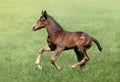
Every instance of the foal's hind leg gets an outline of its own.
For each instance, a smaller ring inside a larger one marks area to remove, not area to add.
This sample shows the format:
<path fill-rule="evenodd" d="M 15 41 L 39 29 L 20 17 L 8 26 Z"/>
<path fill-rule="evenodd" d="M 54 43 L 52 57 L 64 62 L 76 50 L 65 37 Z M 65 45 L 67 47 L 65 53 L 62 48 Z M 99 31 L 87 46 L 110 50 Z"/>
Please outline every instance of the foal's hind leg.
<path fill-rule="evenodd" d="M 86 48 L 82 47 L 79 48 L 79 53 L 80 51 L 83 55 L 83 59 L 77 63 L 73 65 L 72 64 L 72 68 L 74 68 L 78 66 L 80 66 L 86 63 L 89 59 L 89 58 L 86 52 Z"/>
<path fill-rule="evenodd" d="M 84 56 L 83 55 L 80 51 L 79 52 L 77 48 L 75 48 L 74 51 L 76 54 L 78 62 L 82 60 Z M 85 67 L 85 63 L 84 62 L 81 66 L 80 64 L 80 67 Z"/>
<path fill-rule="evenodd" d="M 48 51 L 50 51 L 50 49 L 48 45 L 44 47 L 39 49 L 37 59 L 36 57 L 36 62 L 35 63 L 39 69 L 43 69 L 42 68 L 40 65 L 40 58 L 43 52 Z"/>

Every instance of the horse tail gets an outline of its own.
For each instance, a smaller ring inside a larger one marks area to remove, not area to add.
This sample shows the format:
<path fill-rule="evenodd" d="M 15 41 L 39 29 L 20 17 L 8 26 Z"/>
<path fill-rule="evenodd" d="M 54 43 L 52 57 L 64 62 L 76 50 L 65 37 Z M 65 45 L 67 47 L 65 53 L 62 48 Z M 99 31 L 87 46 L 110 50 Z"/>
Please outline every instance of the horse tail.
<path fill-rule="evenodd" d="M 102 53 L 102 49 L 103 49 L 100 44 L 95 38 L 91 37 L 92 41 L 96 44 L 100 52 L 101 51 Z"/>

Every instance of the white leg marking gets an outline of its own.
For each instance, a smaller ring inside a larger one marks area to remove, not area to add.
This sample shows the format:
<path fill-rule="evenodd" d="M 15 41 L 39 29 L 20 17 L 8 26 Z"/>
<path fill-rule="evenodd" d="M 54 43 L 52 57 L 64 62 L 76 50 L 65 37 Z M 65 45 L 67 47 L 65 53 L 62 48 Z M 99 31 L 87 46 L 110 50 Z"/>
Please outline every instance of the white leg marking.
<path fill-rule="evenodd" d="M 40 62 L 40 56 L 38 56 L 36 60 L 35 64 L 39 64 Z"/>

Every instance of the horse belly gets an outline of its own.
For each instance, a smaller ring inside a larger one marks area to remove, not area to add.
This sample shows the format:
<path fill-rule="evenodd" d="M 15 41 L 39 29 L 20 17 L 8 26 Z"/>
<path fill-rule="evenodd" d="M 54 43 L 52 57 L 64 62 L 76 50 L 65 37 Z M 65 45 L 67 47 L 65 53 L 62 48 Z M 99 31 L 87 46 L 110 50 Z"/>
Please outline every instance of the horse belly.
<path fill-rule="evenodd" d="M 67 49 L 71 48 L 70 49 L 75 47 L 76 45 L 76 44 L 73 38 L 65 38 L 67 39 L 63 41 L 63 42 L 65 46 L 65 48 L 69 48 Z"/>

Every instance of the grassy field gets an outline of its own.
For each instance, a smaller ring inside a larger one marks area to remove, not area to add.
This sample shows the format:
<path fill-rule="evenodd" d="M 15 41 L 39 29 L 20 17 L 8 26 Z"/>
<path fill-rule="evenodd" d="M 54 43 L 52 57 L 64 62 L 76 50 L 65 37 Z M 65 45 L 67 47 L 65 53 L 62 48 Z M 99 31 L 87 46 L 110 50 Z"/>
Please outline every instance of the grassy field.
<path fill-rule="evenodd" d="M 71 0 L 0 0 L 0 82 L 120 82 L 120 1 L 118 0 L 77 0 L 73 1 Z M 63 68 L 60 70 L 56 70 L 50 63 L 50 58 L 53 52 L 49 52 L 49 53 L 46 52 L 42 55 L 41 62 L 43 69 L 42 71 L 38 70 L 34 64 L 36 59 L 37 53 L 39 49 L 47 44 L 46 42 L 47 34 L 45 29 L 39 30 L 41 31 L 34 32 L 31 30 L 32 26 L 37 19 L 41 14 L 41 10 L 45 10 L 58 21 L 63 28 L 70 31 L 82 31 L 86 32 L 100 41 L 104 49 L 102 53 L 99 52 L 95 44 L 93 44 L 93 46 L 88 52 L 90 59 L 90 61 L 85 65 L 87 66 L 83 69 L 78 68 L 72 69 L 70 67 L 71 65 L 77 62 L 77 60 L 73 50 L 63 52 L 59 58 L 58 57 L 57 61 L 60 65 Z"/>

